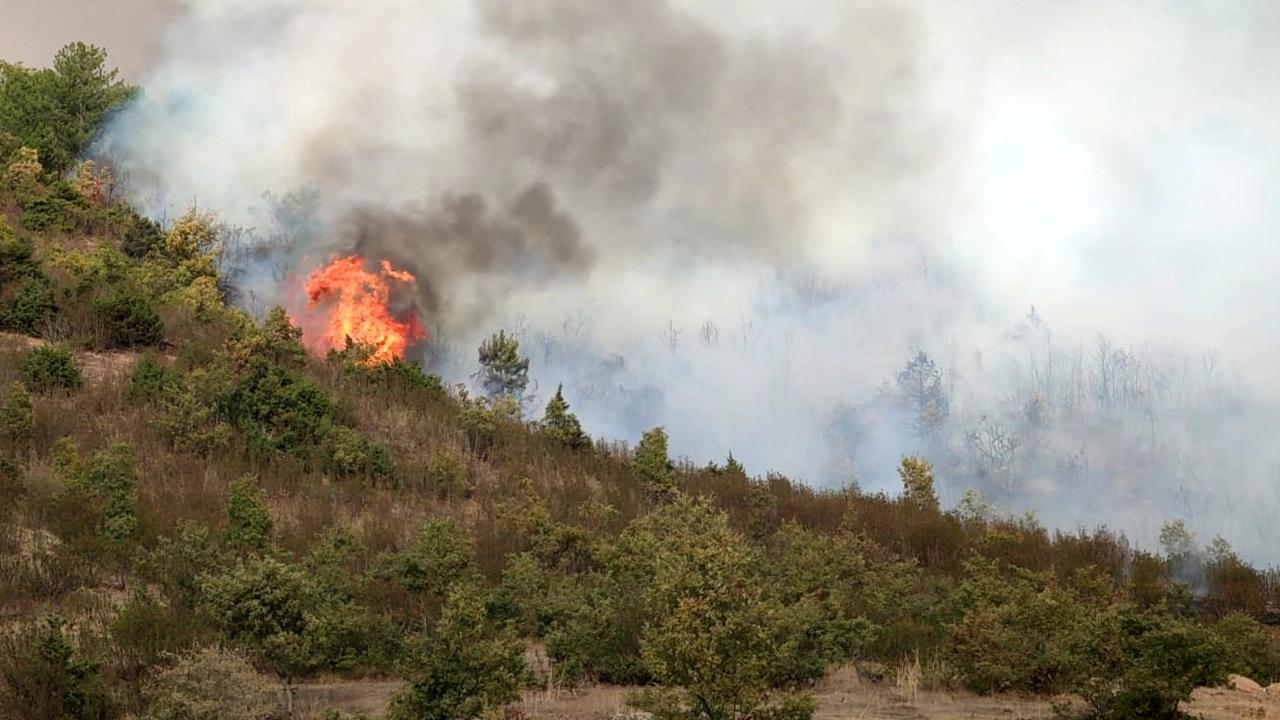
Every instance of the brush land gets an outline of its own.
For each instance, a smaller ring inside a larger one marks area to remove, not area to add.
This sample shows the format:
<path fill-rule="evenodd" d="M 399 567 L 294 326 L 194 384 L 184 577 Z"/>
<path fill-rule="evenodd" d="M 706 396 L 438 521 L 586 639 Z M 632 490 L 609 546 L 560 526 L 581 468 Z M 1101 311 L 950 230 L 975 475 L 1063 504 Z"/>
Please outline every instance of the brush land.
<path fill-rule="evenodd" d="M 932 467 L 920 458 L 902 458 L 900 495 L 813 489 L 782 476 L 749 477 L 732 457 L 702 466 L 670 457 L 661 427 L 628 444 L 589 437 L 559 392 L 537 407 L 523 401 L 529 363 L 516 337 L 499 331 L 479 349 L 478 389 L 448 385 L 410 361 L 371 362 L 372 349 L 357 342 L 317 356 L 281 308 L 253 318 L 241 310 L 222 255 L 225 227 L 196 209 L 161 225 L 115 198 L 111 168 L 77 161 L 107 115 L 130 97 L 97 48 L 73 44 L 46 70 L 0 65 L 0 469 L 0 718 L 346 718 L 601 718 L 644 713 L 665 720 L 1018 717 L 1175 718 L 1188 711 L 1214 717 L 1274 717 L 1278 696 L 1223 687 L 1234 673 L 1268 686 L 1280 676 L 1280 649 L 1266 624 L 1277 594 L 1275 574 L 1249 566 L 1222 540 L 1202 546 L 1177 522 L 1166 526 L 1159 549 L 1139 549 L 1105 527 L 1064 533 L 994 511 L 975 494 L 953 508 L 939 504 Z"/>

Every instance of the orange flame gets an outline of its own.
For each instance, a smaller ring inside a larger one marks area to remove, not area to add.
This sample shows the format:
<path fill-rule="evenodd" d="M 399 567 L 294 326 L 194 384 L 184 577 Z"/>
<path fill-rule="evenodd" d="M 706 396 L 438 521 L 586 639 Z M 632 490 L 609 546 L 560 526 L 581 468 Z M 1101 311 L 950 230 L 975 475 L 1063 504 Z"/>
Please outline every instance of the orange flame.
<path fill-rule="evenodd" d="M 411 311 L 403 321 L 394 317 L 389 307 L 392 286 L 396 284 L 412 286 L 416 281 L 411 273 L 393 267 L 389 261 L 382 260 L 377 271 L 368 271 L 366 259 L 357 254 L 344 257 L 336 257 L 325 266 L 314 271 L 308 276 L 305 288 L 311 311 L 323 306 L 327 311 L 320 333 L 307 341 L 318 352 L 344 348 L 348 339 L 374 350 L 366 362 L 370 365 L 389 362 L 402 357 L 407 346 L 426 337 L 425 332 Z"/>

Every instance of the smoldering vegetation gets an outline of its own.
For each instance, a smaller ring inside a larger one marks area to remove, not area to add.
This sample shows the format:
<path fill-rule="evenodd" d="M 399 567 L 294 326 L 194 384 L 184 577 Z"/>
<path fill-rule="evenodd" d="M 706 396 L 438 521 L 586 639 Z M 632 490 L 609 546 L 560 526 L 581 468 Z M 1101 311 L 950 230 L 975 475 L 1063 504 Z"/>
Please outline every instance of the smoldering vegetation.
<path fill-rule="evenodd" d="M 934 462 L 945 501 L 974 488 L 1008 509 L 1034 508 L 1046 522 L 1070 528 L 1106 523 L 1150 545 L 1164 520 L 1183 517 L 1205 539 L 1221 533 L 1253 561 L 1273 561 L 1268 520 L 1280 507 L 1276 388 L 1267 367 L 1276 347 L 1274 208 L 1266 193 L 1279 157 L 1272 92 L 1280 55 L 1266 40 L 1280 22 L 1270 4 L 1050 3 L 807 2 L 785 14 L 765 3 L 552 0 L 536 3 L 189 2 L 134 105 L 119 115 L 97 147 L 121 172 L 133 200 L 156 217 L 172 217 L 193 199 L 239 229 L 229 261 L 246 306 L 299 303 L 291 281 L 336 252 L 383 256 L 419 277 L 416 304 L 434 335 L 418 352 L 428 367 L 458 381 L 470 376 L 477 341 L 499 326 L 515 332 L 531 357 L 541 400 L 560 383 L 592 434 L 629 439 L 655 424 L 667 427 L 675 451 L 700 462 L 733 453 L 752 473 L 783 472 L 815 485 L 892 489 L 899 456 L 919 452 Z"/>

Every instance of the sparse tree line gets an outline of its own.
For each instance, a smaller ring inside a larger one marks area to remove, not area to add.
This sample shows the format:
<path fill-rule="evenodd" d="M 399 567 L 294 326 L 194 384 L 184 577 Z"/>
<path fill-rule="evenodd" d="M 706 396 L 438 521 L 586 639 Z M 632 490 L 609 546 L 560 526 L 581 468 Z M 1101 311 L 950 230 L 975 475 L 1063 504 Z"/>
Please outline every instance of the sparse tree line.
<path fill-rule="evenodd" d="M 193 211 L 162 228 L 112 199 L 99 182 L 63 180 L 91 136 L 64 121 L 79 106 L 94 124 L 128 96 L 92 48 L 72 47 L 52 72 L 0 66 L 0 131 L 10 138 L 0 190 L 0 318 L 7 330 L 40 339 L 0 357 L 0 605 L 8 620 L 0 634 L 0 716 L 31 718 L 262 718 L 293 715 L 296 684 L 321 675 L 401 678 L 387 716 L 396 720 L 496 718 L 530 685 L 610 682 L 636 686 L 629 702 L 663 720 L 803 720 L 814 713 L 813 685 L 834 667 L 854 663 L 873 680 L 906 658 L 919 659 L 931 684 L 990 692 L 1076 693 L 1094 718 L 1174 717 L 1191 690 L 1239 672 L 1266 683 L 1280 675 L 1280 655 L 1260 621 L 1275 593 L 1274 577 L 1249 567 L 1221 540 L 1202 550 L 1183 525 L 1169 525 L 1160 554 L 1138 551 L 1110 532 L 1049 533 L 1035 519 L 999 516 L 976 494 L 949 510 L 939 503 L 933 466 L 919 457 L 902 458 L 900 495 L 812 490 L 776 474 L 753 479 L 733 457 L 701 468 L 670 458 L 665 430 L 653 427 L 632 448 L 589 438 L 560 386 L 541 404 L 517 336 L 499 331 L 479 347 L 475 390 L 446 384 L 409 361 L 369 366 L 367 349 L 353 343 L 320 359 L 308 355 L 288 314 L 276 307 L 257 320 L 227 304 L 219 270 L 220 232 L 213 218 Z M 931 433 L 949 417 L 939 369 L 922 353 L 896 379 L 919 433 Z M 548 648 L 552 676 L 538 678 L 524 663 L 525 648 L 536 641 Z M 130 350 L 118 371 L 88 366 L 85 351 Z"/>

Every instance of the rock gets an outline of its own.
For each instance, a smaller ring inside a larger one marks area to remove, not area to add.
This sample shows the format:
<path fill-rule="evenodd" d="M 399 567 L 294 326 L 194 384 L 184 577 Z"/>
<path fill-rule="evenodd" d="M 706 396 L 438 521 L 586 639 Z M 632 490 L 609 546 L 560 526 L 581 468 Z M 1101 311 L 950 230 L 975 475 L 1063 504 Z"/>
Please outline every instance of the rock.
<path fill-rule="evenodd" d="M 1265 692 L 1269 695 L 1275 695 L 1280 696 L 1280 683 L 1273 683 L 1266 688 Z"/>
<path fill-rule="evenodd" d="M 1262 693 L 1263 689 L 1258 683 L 1246 677 L 1239 675 L 1233 674 L 1228 676 L 1227 685 L 1233 689 L 1248 693 Z"/>

